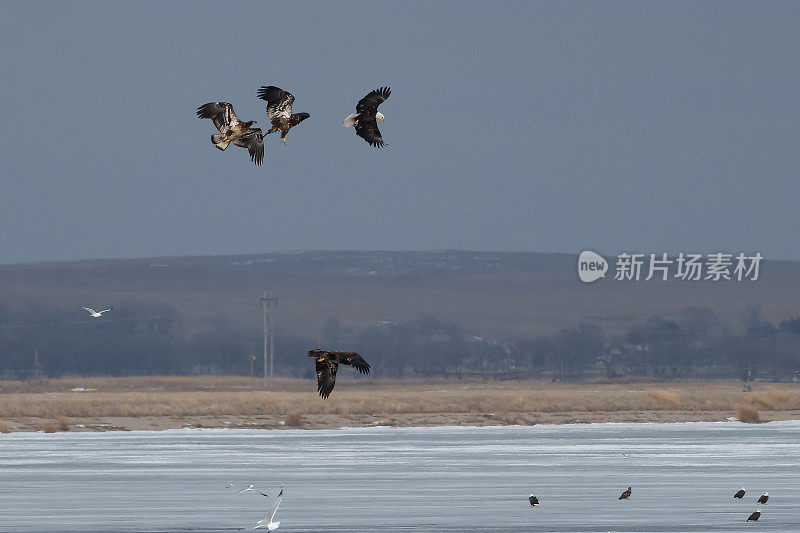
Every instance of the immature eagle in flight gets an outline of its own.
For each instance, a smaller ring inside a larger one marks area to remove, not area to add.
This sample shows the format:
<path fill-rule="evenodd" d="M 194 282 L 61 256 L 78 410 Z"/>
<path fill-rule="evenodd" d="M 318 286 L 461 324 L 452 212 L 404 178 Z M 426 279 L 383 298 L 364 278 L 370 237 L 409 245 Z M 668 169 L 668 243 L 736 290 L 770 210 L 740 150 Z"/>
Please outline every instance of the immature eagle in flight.
<path fill-rule="evenodd" d="M 383 87 L 372 91 L 358 102 L 355 113 L 348 115 L 343 122 L 344 127 L 355 126 L 356 134 L 361 137 L 372 146 L 379 147 L 384 147 L 384 142 L 377 124 L 377 119 L 383 122 L 384 118 L 383 114 L 377 111 L 379 105 L 385 101 L 391 95 L 391 89 L 388 87 Z"/>
<path fill-rule="evenodd" d="M 285 136 L 291 128 L 297 125 L 304 120 L 311 116 L 307 113 L 298 113 L 292 114 L 292 105 L 295 99 L 292 94 L 275 86 L 263 86 L 257 91 L 258 98 L 267 101 L 266 112 L 272 124 L 272 128 L 266 132 L 267 135 L 274 132 L 281 131 L 281 141 L 286 144 Z"/>
<path fill-rule="evenodd" d="M 333 351 L 333 352 L 320 349 L 315 349 L 308 352 L 308 356 L 316 359 L 316 370 L 318 381 L 318 391 L 320 396 L 324 399 L 328 397 L 333 389 L 335 384 L 335 379 L 339 364 L 349 365 L 354 367 L 363 374 L 369 374 L 370 370 L 370 366 L 357 352 Z"/>
<path fill-rule="evenodd" d="M 259 166 L 262 162 L 264 150 L 263 143 L 263 138 L 260 128 L 250 128 L 256 121 L 243 122 L 236 115 L 231 104 L 226 102 L 209 102 L 197 108 L 197 116 L 202 119 L 210 118 L 220 133 L 211 135 L 211 141 L 215 147 L 224 151 L 232 141 L 237 146 L 247 148 L 252 161 Z"/>

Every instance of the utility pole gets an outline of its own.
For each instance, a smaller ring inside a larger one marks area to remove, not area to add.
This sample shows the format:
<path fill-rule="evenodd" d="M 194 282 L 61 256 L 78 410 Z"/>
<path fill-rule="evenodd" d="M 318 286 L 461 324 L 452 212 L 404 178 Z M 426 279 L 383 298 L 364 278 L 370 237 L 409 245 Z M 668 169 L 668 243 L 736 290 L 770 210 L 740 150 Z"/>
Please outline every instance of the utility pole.
<path fill-rule="evenodd" d="M 272 382 L 274 358 L 274 315 L 273 308 L 277 306 L 277 299 L 275 296 L 267 297 L 267 291 L 265 290 L 261 299 L 263 313 L 264 331 L 264 349 L 263 353 L 264 359 L 264 387 L 270 386 Z M 269 360 L 267 358 L 269 352 Z"/>
<path fill-rule="evenodd" d="M 34 382 L 37 383 L 39 382 L 39 374 L 40 366 L 38 354 L 38 349 L 34 349 Z"/>
<path fill-rule="evenodd" d="M 249 361 L 250 365 L 250 378 L 249 385 L 251 390 L 253 389 L 254 371 L 254 367 L 255 355 L 254 350 L 253 343 L 250 343 L 249 349 L 247 357 Z"/>

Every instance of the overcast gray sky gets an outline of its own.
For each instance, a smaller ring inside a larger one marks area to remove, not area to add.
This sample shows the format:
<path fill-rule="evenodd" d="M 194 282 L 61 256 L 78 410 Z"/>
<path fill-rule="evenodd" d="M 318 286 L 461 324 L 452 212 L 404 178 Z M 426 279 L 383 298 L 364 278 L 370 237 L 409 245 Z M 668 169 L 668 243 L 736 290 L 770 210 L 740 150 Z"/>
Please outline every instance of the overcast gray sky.
<path fill-rule="evenodd" d="M 759 251 L 767 258 L 800 259 L 800 180 L 800 3 L 591 2 L 212 2 L 5 2 L 0 23 L 2 117 L 0 223 L 0 263 L 87 258 L 246 253 L 307 249 L 457 249 L 578 252 L 587 248 L 602 252 Z M 257 87 L 275 84 L 295 94 L 295 112 L 309 112 L 312 117 L 290 132 L 287 147 L 268 136 L 263 167 L 255 167 L 240 147 L 218 152 L 211 144 L 212 122 L 195 118 L 195 107 L 209 101 L 230 101 L 241 118 L 268 124 Z M 388 149 L 373 149 L 340 123 L 366 93 L 382 84 L 393 87 L 381 127 Z"/>

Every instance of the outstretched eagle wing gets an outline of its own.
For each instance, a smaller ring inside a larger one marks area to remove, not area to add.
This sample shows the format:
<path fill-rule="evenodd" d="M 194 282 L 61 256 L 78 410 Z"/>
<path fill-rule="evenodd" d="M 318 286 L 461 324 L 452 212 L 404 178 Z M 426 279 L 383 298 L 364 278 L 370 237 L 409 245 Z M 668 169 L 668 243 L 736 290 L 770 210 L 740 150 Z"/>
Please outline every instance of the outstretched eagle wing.
<path fill-rule="evenodd" d="M 232 142 L 237 146 L 247 148 L 252 161 L 257 165 L 262 164 L 264 153 L 264 147 L 262 130 L 259 128 L 250 128 L 242 135 Z"/>
<path fill-rule="evenodd" d="M 388 87 L 383 87 L 372 91 L 358 102 L 355 110 L 361 115 L 365 115 L 374 117 L 376 115 L 379 105 L 385 101 L 391 95 L 391 89 Z"/>
<path fill-rule="evenodd" d="M 236 115 L 231 104 L 227 102 L 210 102 L 198 107 L 197 112 L 198 118 L 205 119 L 211 119 L 217 129 L 222 133 L 228 132 L 234 124 L 241 122 Z"/>
<path fill-rule="evenodd" d="M 373 117 L 371 121 L 364 123 L 359 120 L 358 124 L 355 128 L 356 134 L 362 138 L 372 146 L 379 147 L 385 146 L 381 133 L 377 125 L 375 118 Z"/>
<path fill-rule="evenodd" d="M 370 370 L 370 366 L 357 352 L 332 352 L 336 357 L 339 363 L 352 366 L 358 370 L 361 374 L 369 374 Z"/>
<path fill-rule="evenodd" d="M 258 90 L 257 97 L 268 102 L 266 109 L 267 115 L 273 122 L 280 119 L 289 120 L 292 114 L 292 105 L 294 101 L 294 96 L 290 93 L 275 86 L 263 86 Z"/>
<path fill-rule="evenodd" d="M 316 360 L 316 370 L 318 381 L 318 391 L 320 396 L 324 399 L 328 397 L 333 389 L 335 384 L 335 379 L 338 368 L 338 364 L 327 360 L 322 361 Z"/>

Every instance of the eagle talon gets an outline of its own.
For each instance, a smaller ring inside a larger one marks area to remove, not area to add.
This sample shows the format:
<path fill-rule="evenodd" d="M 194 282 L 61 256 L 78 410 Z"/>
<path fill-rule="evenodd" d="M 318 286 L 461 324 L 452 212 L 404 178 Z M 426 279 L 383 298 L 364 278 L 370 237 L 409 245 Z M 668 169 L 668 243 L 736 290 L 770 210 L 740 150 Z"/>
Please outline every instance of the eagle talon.
<path fill-rule="evenodd" d="M 283 139 L 282 137 L 281 142 L 285 144 L 287 143 L 284 137 Z"/>

